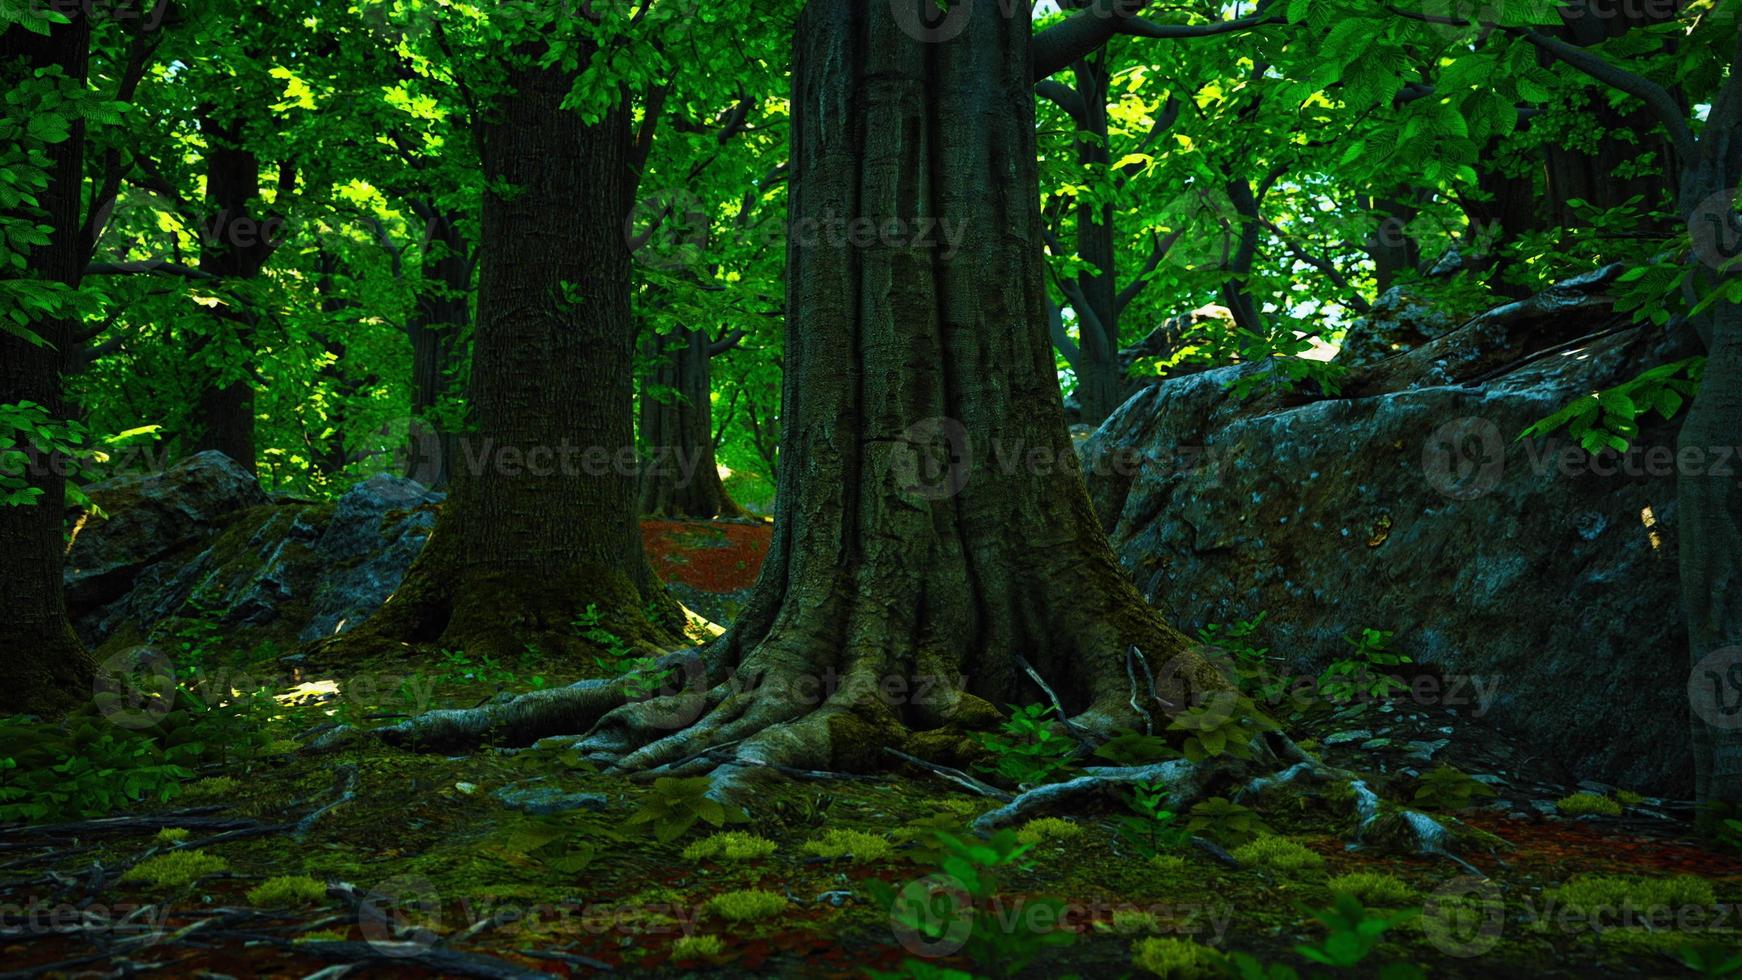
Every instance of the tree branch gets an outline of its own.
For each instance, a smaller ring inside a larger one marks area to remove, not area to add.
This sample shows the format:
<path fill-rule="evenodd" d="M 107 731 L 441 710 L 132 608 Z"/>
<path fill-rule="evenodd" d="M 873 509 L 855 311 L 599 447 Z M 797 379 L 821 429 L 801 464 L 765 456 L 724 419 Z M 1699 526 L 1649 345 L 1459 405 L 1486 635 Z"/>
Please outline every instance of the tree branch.
<path fill-rule="evenodd" d="M 1137 16 L 1149 0 L 1093 0 L 1089 6 L 1062 22 L 1035 35 L 1031 43 L 1031 77 L 1038 82 L 1096 51 L 1115 35 L 1165 39 L 1201 38 L 1242 31 L 1270 24 L 1285 22 L 1285 18 L 1264 14 L 1270 0 L 1260 3 L 1253 14 L 1239 18 L 1193 25 L 1159 24 Z"/>
<path fill-rule="evenodd" d="M 206 271 L 173 263 L 163 260 L 141 261 L 117 263 L 100 263 L 87 266 L 82 274 L 90 276 L 145 274 L 159 274 L 175 276 L 191 280 L 206 281 L 218 281 L 221 277 Z"/>
<path fill-rule="evenodd" d="M 1135 279 L 1117 294 L 1114 308 L 1117 315 L 1122 314 L 1127 306 L 1138 297 L 1148 284 L 1153 274 L 1161 262 L 1181 236 L 1184 229 L 1180 228 L 1170 232 L 1165 236 L 1152 236 L 1153 240 L 1152 252 L 1144 268 Z"/>
<path fill-rule="evenodd" d="M 1642 100 L 1665 127 L 1677 152 L 1684 159 L 1693 159 L 1698 153 L 1696 141 L 1687 122 L 1686 115 L 1667 90 L 1649 79 L 1613 65 L 1591 52 L 1528 28 L 1521 35 L 1530 43 L 1596 80 Z"/>
<path fill-rule="evenodd" d="M 1058 105 L 1072 120 L 1078 130 L 1088 129 L 1085 103 L 1079 92 L 1072 88 L 1052 79 L 1042 79 L 1035 84 L 1036 93 Z"/>

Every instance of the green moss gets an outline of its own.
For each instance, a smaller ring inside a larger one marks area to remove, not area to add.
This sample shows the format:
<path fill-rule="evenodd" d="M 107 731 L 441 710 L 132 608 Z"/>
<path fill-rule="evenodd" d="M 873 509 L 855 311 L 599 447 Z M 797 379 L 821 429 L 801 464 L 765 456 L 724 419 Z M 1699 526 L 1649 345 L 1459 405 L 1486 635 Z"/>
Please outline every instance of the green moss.
<path fill-rule="evenodd" d="M 252 905 L 264 907 L 283 907 L 321 902 L 326 896 L 326 884 L 309 877 L 300 875 L 273 877 L 247 892 L 247 900 Z"/>
<path fill-rule="evenodd" d="M 788 902 L 783 896 L 766 890 L 750 889 L 721 893 L 708 900 L 703 908 L 715 916 L 734 922 L 748 922 L 768 919 L 787 909 Z"/>
<path fill-rule="evenodd" d="M 222 858 L 195 850 L 180 850 L 152 857 L 134 866 L 122 875 L 121 881 L 127 883 L 140 883 L 151 887 L 167 889 L 186 887 L 202 876 L 228 870 L 228 864 Z"/>
<path fill-rule="evenodd" d="M 1110 932 L 1123 936 L 1150 935 L 1161 931 L 1161 924 L 1154 913 L 1132 909 L 1122 909 L 1113 912 L 1109 925 L 1105 927 Z"/>
<path fill-rule="evenodd" d="M 1169 938 L 1147 938 L 1134 944 L 1132 962 L 1137 968 L 1167 980 L 1196 980 L 1220 976 L 1222 958 L 1217 951 L 1187 939 Z"/>
<path fill-rule="evenodd" d="M 1686 875 L 1663 879 L 1611 876 L 1580 875 L 1562 886 L 1548 891 L 1547 897 L 1578 913 L 1589 914 L 1658 908 L 1710 908 L 1716 905 L 1715 894 L 1710 883 L 1700 878 Z"/>
<path fill-rule="evenodd" d="M 672 943 L 671 955 L 674 960 L 705 960 L 720 956 L 724 951 L 724 943 L 720 937 L 715 935 L 683 936 Z"/>
<path fill-rule="evenodd" d="M 1656 930 L 1638 927 L 1602 929 L 1597 935 L 1599 944 L 1607 950 L 1629 956 L 1650 956 L 1656 954 L 1666 954 L 1673 955 L 1690 942 L 1690 937 L 1685 933 L 1674 930 Z"/>
<path fill-rule="evenodd" d="M 1623 789 L 1616 792 L 1615 799 L 1624 806 L 1637 806 L 1644 802 L 1645 798 L 1642 794 Z"/>
<path fill-rule="evenodd" d="M 166 827 L 159 830 L 153 839 L 166 843 L 173 843 L 187 839 L 190 835 L 190 831 L 185 828 L 174 828 Z"/>
<path fill-rule="evenodd" d="M 736 861 L 751 860 L 771 856 L 779 847 L 775 842 L 756 835 L 734 831 L 715 834 L 694 843 L 685 848 L 682 855 L 686 860 L 695 861 L 710 859 Z"/>
<path fill-rule="evenodd" d="M 805 842 L 800 849 L 806 853 L 825 858 L 850 858 L 857 862 L 870 862 L 886 859 L 891 854 L 892 845 L 886 838 L 873 834 L 847 829 L 830 829 L 822 838 Z"/>
<path fill-rule="evenodd" d="M 1376 872 L 1357 872 L 1331 878 L 1327 884 L 1332 892 L 1352 895 L 1368 907 L 1395 908 L 1410 904 L 1416 897 L 1416 892 L 1409 885 L 1392 875 Z"/>
<path fill-rule="evenodd" d="M 1556 805 L 1560 812 L 1570 815 L 1586 815 L 1619 816 L 1621 812 L 1621 805 L 1609 797 L 1589 792 L 1579 792 L 1557 800 Z"/>
<path fill-rule="evenodd" d="M 1165 853 L 1160 853 L 1150 856 L 1147 863 L 1156 870 L 1168 874 L 1174 874 L 1184 871 L 1190 863 L 1188 859 L 1181 855 Z"/>
<path fill-rule="evenodd" d="M 1044 817 L 1028 821 L 1015 833 L 1021 843 L 1037 844 L 1045 840 L 1067 840 L 1079 837 L 1084 833 L 1080 825 L 1065 819 L 1050 817 Z"/>
<path fill-rule="evenodd" d="M 348 938 L 343 933 L 330 929 L 323 929 L 306 933 L 296 938 L 294 942 L 311 942 L 344 941 Z"/>
<path fill-rule="evenodd" d="M 181 795 L 184 799 L 189 801 L 225 799 L 236 795 L 240 790 L 240 784 L 233 777 L 219 776 L 198 781 L 184 788 Z"/>
<path fill-rule="evenodd" d="M 1237 860 L 1246 865 L 1289 871 L 1319 868 L 1323 866 L 1324 860 L 1322 856 L 1289 839 L 1271 835 L 1263 835 L 1231 852 Z"/>

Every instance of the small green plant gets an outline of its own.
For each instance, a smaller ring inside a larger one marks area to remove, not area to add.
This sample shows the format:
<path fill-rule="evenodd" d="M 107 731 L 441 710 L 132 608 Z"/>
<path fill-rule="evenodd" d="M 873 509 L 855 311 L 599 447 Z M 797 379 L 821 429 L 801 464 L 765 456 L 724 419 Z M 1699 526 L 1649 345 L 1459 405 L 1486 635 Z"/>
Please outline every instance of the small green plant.
<path fill-rule="evenodd" d="M 1191 864 L 1186 857 L 1177 854 L 1162 853 L 1151 855 L 1147 860 L 1147 864 L 1152 868 L 1166 874 L 1176 874 L 1185 870 Z"/>
<path fill-rule="evenodd" d="M 1213 797 L 1196 803 L 1190 811 L 1186 829 L 1188 833 L 1199 834 L 1212 838 L 1226 846 L 1237 846 L 1257 836 L 1266 829 L 1257 814 L 1245 807 L 1221 797 Z"/>
<path fill-rule="evenodd" d="M 1177 825 L 1177 814 L 1167 807 L 1168 794 L 1167 787 L 1161 784 L 1137 783 L 1132 785 L 1132 793 L 1125 803 L 1133 815 L 1121 817 L 1117 826 L 1122 837 L 1146 857 L 1180 847 L 1190 839 L 1190 832 Z"/>
<path fill-rule="evenodd" d="M 1155 937 L 1139 940 L 1133 947 L 1132 964 L 1139 969 L 1167 980 L 1204 980 L 1222 975 L 1224 962 L 1221 954 L 1212 948 L 1184 938 Z"/>
<path fill-rule="evenodd" d="M 1047 840 L 1071 840 L 1082 836 L 1083 828 L 1078 824 L 1065 819 L 1050 817 L 1043 817 L 1029 821 L 1016 831 L 1018 840 L 1027 844 L 1038 844 Z"/>
<path fill-rule="evenodd" d="M 1328 887 L 1333 893 L 1350 895 L 1370 907 L 1395 908 L 1411 903 L 1418 895 L 1407 883 L 1387 873 L 1363 871 L 1334 877 L 1329 880 Z"/>
<path fill-rule="evenodd" d="M 1116 766 L 1141 766 L 1179 757 L 1181 753 L 1163 737 L 1145 734 L 1127 729 L 1118 732 L 1111 738 L 1096 748 L 1094 755 Z"/>
<path fill-rule="evenodd" d="M 327 891 L 325 884 L 307 876 L 282 876 L 269 879 L 249 891 L 245 897 L 251 905 L 265 907 L 284 907 L 315 903 L 325 899 Z"/>
<path fill-rule="evenodd" d="M 1232 851 L 1233 856 L 1243 864 L 1258 867 L 1264 867 L 1284 871 L 1323 868 L 1324 860 L 1321 855 L 1287 838 L 1270 835 L 1261 835 Z"/>
<path fill-rule="evenodd" d="M 1488 786 L 1449 764 L 1442 764 L 1419 778 L 1413 799 L 1415 806 L 1420 809 L 1452 813 L 1460 812 L 1471 806 L 1475 796 L 1494 797 L 1496 793 Z"/>
<path fill-rule="evenodd" d="M 892 851 L 892 844 L 882 836 L 854 830 L 837 828 L 828 830 L 822 838 L 805 842 L 800 849 L 806 853 L 828 859 L 844 859 L 849 858 L 858 863 L 872 862 L 887 859 Z"/>
<path fill-rule="evenodd" d="M 1700 976 L 1714 978 L 1725 978 L 1742 976 L 1742 954 L 1723 944 L 1705 942 L 1684 944 L 1677 952 L 1677 956 L 1683 964 Z"/>
<path fill-rule="evenodd" d="M 174 889 L 189 886 L 201 877 L 228 870 L 227 862 L 217 856 L 194 850 L 177 850 L 149 858 L 128 869 L 119 879 L 124 883 L 138 883 L 161 889 Z"/>
<path fill-rule="evenodd" d="M 1000 733 L 980 735 L 981 746 L 994 755 L 993 763 L 978 765 L 981 770 L 994 773 L 1019 785 L 1033 785 L 1045 782 L 1069 766 L 1077 747 L 1073 740 L 1054 731 L 1047 720 L 1055 712 L 1051 706 L 1035 704 L 1024 707 L 1009 705 L 1012 715 L 1002 724 Z"/>
<path fill-rule="evenodd" d="M 722 955 L 725 948 L 723 940 L 717 935 L 706 934 L 702 935 L 680 937 L 672 943 L 671 958 L 678 961 L 697 960 L 710 960 Z"/>
<path fill-rule="evenodd" d="M 1289 326 L 1282 325 L 1265 334 L 1243 327 L 1235 327 L 1231 341 L 1240 362 L 1254 362 L 1264 365 L 1262 370 L 1242 373 L 1224 384 L 1231 398 L 1240 402 L 1262 391 L 1288 392 L 1302 382 L 1313 382 L 1326 397 L 1333 397 L 1340 391 L 1340 379 L 1347 369 L 1343 364 L 1300 357 L 1315 348 L 1308 337 L 1298 336 Z"/>
<path fill-rule="evenodd" d="M 1580 397 L 1567 407 L 1529 426 L 1516 438 L 1544 437 L 1562 428 L 1587 452 L 1594 455 L 1607 449 L 1625 453 L 1639 433 L 1639 420 L 1654 411 L 1665 420 L 1671 419 L 1693 396 L 1699 386 L 1705 362 L 1703 355 L 1649 369 L 1622 385 L 1594 394 Z"/>
<path fill-rule="evenodd" d="M 1412 662 L 1410 657 L 1391 650 L 1393 632 L 1363 628 L 1359 638 L 1345 637 L 1345 642 L 1355 649 L 1351 656 L 1333 661 L 1320 675 L 1317 681 L 1318 689 L 1331 701 L 1359 701 L 1364 707 L 1372 700 L 1384 699 L 1408 685 L 1386 669 Z"/>
<path fill-rule="evenodd" d="M 786 910 L 788 903 L 784 897 L 774 892 L 758 889 L 749 889 L 721 893 L 709 899 L 705 904 L 704 909 L 713 915 L 726 920 L 739 923 L 757 921 L 771 918 Z"/>
<path fill-rule="evenodd" d="M 1240 690 L 1256 700 L 1274 704 L 1290 684 L 1285 672 L 1277 670 L 1281 658 L 1270 657 L 1270 648 L 1255 645 L 1253 638 L 1269 614 L 1261 612 L 1251 620 L 1237 620 L 1231 624 L 1209 624 L 1196 631 L 1200 642 L 1218 649 L 1224 654 Z"/>
<path fill-rule="evenodd" d="M 1300 944 L 1295 947 L 1296 953 L 1316 963 L 1338 969 L 1350 968 L 1361 962 L 1370 954 L 1387 931 L 1420 915 L 1418 909 L 1381 914 L 1367 910 L 1356 897 L 1340 892 L 1330 908 L 1308 913 L 1326 928 L 1326 936 L 1316 944 Z"/>
<path fill-rule="evenodd" d="M 1167 728 L 1189 733 L 1181 748 L 1188 761 L 1197 762 L 1221 756 L 1243 759 L 1253 759 L 1251 743 L 1264 732 L 1278 729 L 1280 725 L 1261 712 L 1246 698 L 1230 693 L 1211 696 L 1207 701 L 1175 715 Z"/>
<path fill-rule="evenodd" d="M 637 654 L 621 637 L 603 626 L 603 617 L 596 605 L 590 603 L 583 612 L 577 615 L 572 624 L 578 636 L 599 649 L 602 653 L 594 658 L 595 663 L 607 676 L 623 678 L 625 694 L 631 701 L 647 698 L 660 689 L 673 672 L 669 669 L 657 669 L 657 658 Z M 650 620 L 655 618 L 650 612 Z"/>
<path fill-rule="evenodd" d="M 22 715 L 0 720 L 0 821 L 40 821 L 95 816 L 143 800 L 169 801 L 195 774 L 188 766 L 206 758 L 205 743 L 187 740 L 166 748 L 148 731 L 114 728 L 88 711 L 68 717 L 63 724 L 49 724 Z M 178 720 L 164 719 L 180 729 L 182 715 L 172 712 Z"/>
<path fill-rule="evenodd" d="M 723 804 L 706 795 L 711 785 L 707 776 L 689 778 L 659 777 L 651 786 L 649 795 L 639 810 L 628 818 L 628 825 L 649 827 L 659 842 L 668 843 L 681 837 L 700 821 L 717 828 L 729 822 L 742 822 L 748 819 L 741 809 Z"/>
<path fill-rule="evenodd" d="M 1556 807 L 1562 813 L 1575 816 L 1582 815 L 1618 816 L 1622 813 L 1621 805 L 1613 799 L 1604 795 L 1588 792 L 1578 792 L 1562 798 L 1556 801 Z"/>
<path fill-rule="evenodd" d="M 159 830 L 153 839 L 165 843 L 175 843 L 187 839 L 190 835 L 190 831 L 185 828 L 178 828 L 166 827 Z"/>
<path fill-rule="evenodd" d="M 687 860 L 695 861 L 709 859 L 736 861 L 754 860 L 771 856 L 779 847 L 774 841 L 751 834 L 735 831 L 728 831 L 711 835 L 686 847 L 682 856 Z"/>

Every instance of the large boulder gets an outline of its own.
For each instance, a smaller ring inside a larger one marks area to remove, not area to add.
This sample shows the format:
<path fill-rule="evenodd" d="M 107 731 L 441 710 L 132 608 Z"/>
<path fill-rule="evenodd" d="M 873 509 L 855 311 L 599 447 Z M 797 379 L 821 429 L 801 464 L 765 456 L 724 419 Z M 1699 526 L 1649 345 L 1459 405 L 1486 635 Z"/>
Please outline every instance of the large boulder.
<path fill-rule="evenodd" d="M 282 648 L 352 628 L 380 606 L 394 590 L 428 538 L 441 496 L 401 477 L 378 475 L 352 488 L 335 503 L 270 499 L 248 473 L 219 453 L 201 453 L 154 475 L 121 477 L 87 490 L 101 512 L 79 517 L 65 575 L 73 624 L 86 643 L 96 649 L 116 649 L 144 643 L 178 645 L 220 632 L 229 643 L 272 643 Z"/>
<path fill-rule="evenodd" d="M 1344 637 L 1368 628 L 1394 630 L 1396 649 L 1451 676 L 1482 677 L 1495 693 L 1486 717 L 1518 734 L 1573 776 L 1661 794 L 1687 795 L 1691 787 L 1685 645 L 1676 571 L 1674 423 L 1647 423 L 1626 459 L 1593 459 L 1563 438 L 1518 441 L 1524 428 L 1581 398 L 1696 350 L 1686 333 L 1633 328 L 1612 316 L 1605 290 L 1612 268 L 1481 316 L 1456 330 L 1351 378 L 1342 398 L 1233 404 L 1223 386 L 1250 364 L 1183 377 L 1142 389 L 1090 438 L 1082 450 L 1091 494 L 1121 560 L 1145 595 L 1186 630 L 1268 613 L 1266 642 L 1305 675 L 1348 653 Z"/>

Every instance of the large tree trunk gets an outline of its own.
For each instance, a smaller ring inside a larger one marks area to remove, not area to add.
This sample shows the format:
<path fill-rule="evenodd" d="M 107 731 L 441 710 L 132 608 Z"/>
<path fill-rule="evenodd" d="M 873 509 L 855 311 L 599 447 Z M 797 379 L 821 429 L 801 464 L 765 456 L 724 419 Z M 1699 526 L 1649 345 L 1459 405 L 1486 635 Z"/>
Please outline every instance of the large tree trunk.
<path fill-rule="evenodd" d="M 54 713 L 91 694 L 93 664 L 67 622 L 62 577 L 64 494 L 63 461 L 30 452 L 25 479 L 41 493 L 31 506 L 0 506 L 0 651 L 8 660 L 8 682 L 0 688 L 0 712 Z M 49 244 L 29 249 L 25 265 L 29 276 L 78 286 L 84 261 L 79 239 L 85 125 L 79 120 L 68 139 L 48 147 L 50 183 L 37 201 L 47 216 L 32 216 L 51 227 Z M 76 324 L 61 319 L 36 319 L 27 326 L 47 344 L 36 346 L 10 333 L 0 332 L 0 403 L 34 402 L 47 408 L 53 420 L 68 418 L 61 381 Z M 88 16 L 71 9 L 70 24 L 53 26 L 46 38 L 14 26 L 0 33 L 0 76 L 9 88 L 34 70 L 59 66 L 68 78 L 82 82 L 86 74 L 90 33 Z"/>
<path fill-rule="evenodd" d="M 382 610 L 339 647 L 356 653 L 409 641 L 496 655 L 519 653 L 529 642 L 548 652 L 585 649 L 573 624 L 578 614 L 596 604 L 604 626 L 632 645 L 671 639 L 643 610 L 656 603 L 660 624 L 676 625 L 676 607 L 666 599 L 643 553 L 635 511 L 635 455 L 631 423 L 633 328 L 630 303 L 630 256 L 621 231 L 629 206 L 629 118 L 621 103 L 591 124 L 561 105 L 575 78 L 559 68 L 516 67 L 508 73 L 502 99 L 484 128 L 481 157 L 493 191 L 506 184 L 514 193 L 487 193 L 482 210 L 478 314 L 470 389 L 471 423 L 449 465 L 451 493 L 426 548 Z"/>
<path fill-rule="evenodd" d="M 817 2 L 808 4 L 796 28 L 790 214 L 793 224 L 860 218 L 868 228 L 947 226 L 966 229 L 959 252 L 948 257 L 927 243 L 875 241 L 863 249 L 790 242 L 785 377 L 776 533 L 754 595 L 733 627 L 703 658 L 710 687 L 694 724 L 672 733 L 685 716 L 664 699 L 629 705 L 604 718 L 586 744 L 626 767 L 657 766 L 717 745 L 728 772 L 742 763 L 856 769 L 886 766 L 885 745 L 938 745 L 918 733 L 986 720 L 986 703 L 1032 701 L 1040 695 L 1019 666 L 1026 658 L 1087 728 L 1141 727 L 1126 652 L 1135 645 L 1155 668 L 1161 695 L 1179 705 L 1193 689 L 1225 689 L 1226 683 L 1142 600 L 1117 564 L 1089 506 L 1064 423 L 1047 323 L 1026 6 L 1007 17 L 999 0 L 975 0 L 963 34 L 943 43 L 922 43 L 903 32 L 898 22 L 922 23 L 919 0 L 900 18 L 894 4 Z"/>
<path fill-rule="evenodd" d="M 271 252 L 276 223 L 251 216 L 248 205 L 260 196 L 258 158 L 242 145 L 243 127 L 239 122 L 224 123 L 208 115 L 201 128 L 207 141 L 207 202 L 212 210 L 203 233 L 200 269 L 227 280 L 238 281 L 257 277 Z M 210 333 L 196 342 L 196 354 L 217 347 L 216 366 L 205 369 L 208 376 L 195 406 L 193 452 L 217 449 L 250 473 L 256 472 L 255 395 L 251 379 L 252 311 L 219 306 L 207 320 Z"/>
<path fill-rule="evenodd" d="M 641 478 L 641 512 L 648 515 L 705 518 L 741 516 L 742 512 L 728 496 L 720 479 L 714 451 L 710 366 L 713 341 L 702 331 L 679 328 L 671 337 L 649 337 L 656 360 L 648 385 L 641 395 L 641 439 L 648 453 Z"/>

